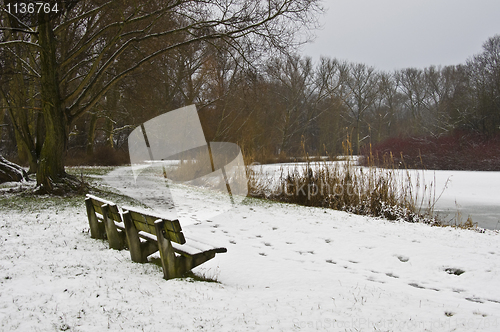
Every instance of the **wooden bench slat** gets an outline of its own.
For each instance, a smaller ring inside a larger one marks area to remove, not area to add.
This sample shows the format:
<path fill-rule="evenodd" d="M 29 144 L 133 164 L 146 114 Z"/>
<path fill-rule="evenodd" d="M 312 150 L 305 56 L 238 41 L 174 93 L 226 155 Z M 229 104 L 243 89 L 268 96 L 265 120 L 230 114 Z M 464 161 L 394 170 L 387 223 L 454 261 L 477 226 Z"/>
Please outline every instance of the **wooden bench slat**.
<path fill-rule="evenodd" d="M 101 205 L 99 205 L 96 201 L 92 200 L 92 202 L 94 206 L 95 212 L 99 214 L 100 214 L 101 218 L 103 218 L 103 214 Z"/>
<path fill-rule="evenodd" d="M 155 242 L 157 242 L 157 237 L 154 235 L 147 232 L 141 231 L 139 231 L 138 234 L 140 237 L 148 241 Z"/>
<path fill-rule="evenodd" d="M 187 243 L 183 233 L 181 232 L 175 232 L 167 231 L 166 234 L 170 240 L 176 243 L 181 244 Z"/>
<path fill-rule="evenodd" d="M 99 213 L 101 216 L 103 215 L 102 210 L 102 205 L 115 206 L 116 206 L 116 204 L 110 201 L 103 199 L 100 198 L 90 194 L 88 194 L 85 196 L 91 199 L 95 209 L 95 212 Z M 122 218 L 117 218 L 120 219 Z"/>
<path fill-rule="evenodd" d="M 182 229 L 178 220 L 169 220 L 158 216 L 154 216 L 147 212 L 143 212 L 132 208 L 124 207 L 124 210 L 128 211 L 138 230 L 147 232 L 156 235 L 156 231 L 154 225 L 157 220 L 160 219 L 164 221 L 164 227 L 166 235 L 169 239 L 169 240 L 183 245 L 186 241 L 182 232 Z"/>
<path fill-rule="evenodd" d="M 91 199 L 100 203 L 100 205 L 108 204 L 109 205 L 116 205 L 116 204 L 112 202 L 101 198 L 91 194 L 88 194 L 85 196 Z"/>
<path fill-rule="evenodd" d="M 182 245 L 175 243 L 172 244 L 172 245 L 174 249 L 178 250 L 184 253 L 188 253 L 193 255 L 196 254 L 200 253 L 200 250 L 193 248 L 186 244 Z M 138 235 L 142 238 L 148 241 L 155 242 L 157 242 L 157 238 L 155 235 L 142 231 L 140 231 Z"/>
<path fill-rule="evenodd" d="M 172 243 L 172 246 L 177 253 L 181 254 L 185 254 L 193 256 L 204 252 L 224 253 L 228 251 L 227 250 L 226 248 L 222 248 L 212 247 L 209 249 L 202 250 L 199 248 L 192 246 L 188 244 L 180 245 L 176 243 Z"/>
<path fill-rule="evenodd" d="M 189 235 L 188 239 L 191 246 L 203 251 L 210 250 L 218 249 L 218 247 L 216 247 L 209 243 L 205 242 L 205 240 L 191 235 Z"/>
<path fill-rule="evenodd" d="M 150 233 L 154 235 L 156 235 L 156 230 L 155 228 L 150 226 L 149 224 L 135 220 L 133 220 L 136 228 L 137 228 L 138 231 L 142 231 Z"/>
<path fill-rule="evenodd" d="M 182 254 L 194 255 L 202 253 L 202 252 L 211 251 L 218 253 L 223 253 L 227 252 L 227 248 L 216 247 L 204 244 L 204 248 L 200 248 L 199 246 L 191 244 L 191 238 L 187 238 L 186 241 L 190 244 L 183 244 L 183 245 L 176 243 L 172 243 L 172 246 L 177 253 Z M 154 235 L 146 232 L 140 231 L 139 234 L 140 237 L 148 241 L 155 242 L 157 241 L 157 237 Z M 195 243 L 199 245 L 199 243 Z"/>
<path fill-rule="evenodd" d="M 165 221 L 165 227 L 168 231 L 173 232 L 181 232 L 182 230 L 180 223 L 178 220 L 171 220 L 156 216 L 148 215 L 144 215 L 145 218 L 147 223 L 153 226 L 154 226 L 154 224 L 157 219 L 161 219 Z"/>
<path fill-rule="evenodd" d="M 109 217 L 115 221 L 115 223 L 118 222 L 122 222 L 122 220 L 121 215 L 116 206 L 115 205 L 116 210 L 112 209 L 108 211 L 108 217 Z"/>

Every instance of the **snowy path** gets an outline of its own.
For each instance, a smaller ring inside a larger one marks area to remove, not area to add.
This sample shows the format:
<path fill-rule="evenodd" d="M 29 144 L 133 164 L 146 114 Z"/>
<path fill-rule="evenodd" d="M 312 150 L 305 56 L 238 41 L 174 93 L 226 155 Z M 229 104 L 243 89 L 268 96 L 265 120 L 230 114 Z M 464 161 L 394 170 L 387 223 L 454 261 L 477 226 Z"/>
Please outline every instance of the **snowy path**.
<path fill-rule="evenodd" d="M 19 209 L 1 206 L 0 226 L 0 330 L 41 331 L 99 331 L 103 330 L 150 331 L 393 331 L 500 331 L 500 233 L 489 231 L 484 233 L 446 228 L 435 228 L 419 224 L 394 223 L 335 211 L 287 205 L 251 199 L 231 211 L 206 219 L 200 210 L 210 207 L 217 197 L 208 197 L 192 191 L 190 198 L 193 210 L 187 215 L 195 224 L 184 228 L 186 233 L 210 238 L 211 243 L 228 247 L 228 253 L 219 255 L 195 270 L 197 274 L 216 276 L 220 283 L 192 282 L 188 279 L 162 280 L 160 270 L 156 265 L 131 263 L 128 251 L 108 250 L 106 242 L 90 239 L 83 200 L 76 206 L 67 201 L 54 202 L 46 209 L 36 212 L 39 202 Z M 117 181 L 114 190 L 124 190 L 130 187 Z M 114 177 L 118 179 L 127 170 L 115 170 Z M 0 199 L 8 199 L 10 194 L 0 191 Z M 167 213 L 171 206 L 166 202 L 161 209 Z M 459 269 L 465 272 L 459 275 L 452 274 Z"/>

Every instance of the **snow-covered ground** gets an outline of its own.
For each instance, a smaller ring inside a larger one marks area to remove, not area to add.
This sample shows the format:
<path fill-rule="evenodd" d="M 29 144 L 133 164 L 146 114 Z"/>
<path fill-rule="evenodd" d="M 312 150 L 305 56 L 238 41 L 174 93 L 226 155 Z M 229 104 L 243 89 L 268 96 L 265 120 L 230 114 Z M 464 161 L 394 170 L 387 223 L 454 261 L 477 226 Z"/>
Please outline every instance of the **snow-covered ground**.
<path fill-rule="evenodd" d="M 200 190 L 189 191 L 185 209 L 179 215 L 186 234 L 205 238 L 214 244 L 227 247 L 228 251 L 195 269 L 196 274 L 216 278 L 220 283 L 200 282 L 187 278 L 164 281 L 158 265 L 132 263 L 128 251 L 109 250 L 105 241 L 91 239 L 83 198 L 22 198 L 9 191 L 17 185 L 0 185 L 0 331 L 41 331 L 332 331 L 500 331 L 500 233 L 488 230 L 484 232 L 393 222 L 317 208 L 310 208 L 250 199 L 228 211 L 214 211 L 220 199 L 216 194 L 208 197 Z M 119 168 L 110 173 L 105 182 L 117 192 L 139 195 L 130 180 L 130 169 Z M 151 185 L 149 194 L 142 192 L 141 202 L 156 207 L 159 213 L 172 214 L 172 207 Z M 129 204 L 129 200 L 110 193 L 106 198 Z"/>

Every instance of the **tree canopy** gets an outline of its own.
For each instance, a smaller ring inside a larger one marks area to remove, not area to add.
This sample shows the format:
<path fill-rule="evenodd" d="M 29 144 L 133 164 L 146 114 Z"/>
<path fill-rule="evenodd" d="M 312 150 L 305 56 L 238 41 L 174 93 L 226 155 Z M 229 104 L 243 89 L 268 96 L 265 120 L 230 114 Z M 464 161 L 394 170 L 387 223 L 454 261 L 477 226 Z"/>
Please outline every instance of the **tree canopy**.
<path fill-rule="evenodd" d="M 62 2 L 50 0 L 51 10 L 28 13 L 9 7 L 3 8 L 1 19 L 0 49 L 5 57 L 3 61 L 4 74 L 10 74 L 3 96 L 15 127 L 17 140 L 21 142 L 30 161 L 30 169 L 37 174 L 37 181 L 42 191 L 54 191 L 54 184 L 64 183 L 68 178 L 64 170 L 64 157 L 72 126 L 76 119 L 91 111 L 110 94 L 116 84 L 148 64 L 161 60 L 163 56 L 185 47 L 193 46 L 202 52 L 210 45 L 218 49 L 223 48 L 233 56 L 248 59 L 258 50 L 285 52 L 298 42 L 297 34 L 305 29 L 315 27 L 317 14 L 321 11 L 318 0 L 238 0 L 228 1 L 178 0 L 131 2 L 119 0 L 101 1 L 72 1 Z M 36 130 L 30 127 L 28 117 L 36 117 Z M 26 114 L 26 103 L 31 104 L 31 114 Z"/>

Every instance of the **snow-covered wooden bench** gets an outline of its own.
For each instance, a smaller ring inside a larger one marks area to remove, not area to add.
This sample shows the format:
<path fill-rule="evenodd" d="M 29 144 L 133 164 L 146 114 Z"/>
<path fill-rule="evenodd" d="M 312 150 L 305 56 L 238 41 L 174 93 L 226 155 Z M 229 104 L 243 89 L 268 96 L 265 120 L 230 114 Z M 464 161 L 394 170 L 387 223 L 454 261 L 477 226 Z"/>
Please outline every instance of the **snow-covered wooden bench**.
<path fill-rule="evenodd" d="M 133 261 L 142 263 L 147 262 L 147 257 L 155 252 L 159 251 L 165 279 L 180 277 L 195 267 L 215 257 L 215 254 L 228 252 L 226 248 L 213 246 L 199 239 L 185 237 L 178 220 L 170 220 L 132 207 L 123 207 L 122 214 L 114 203 L 87 194 L 86 203 L 92 238 L 108 238 L 111 248 L 119 250 L 128 247 Z"/>

